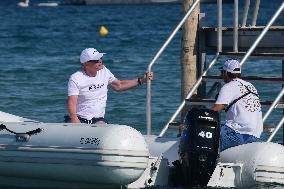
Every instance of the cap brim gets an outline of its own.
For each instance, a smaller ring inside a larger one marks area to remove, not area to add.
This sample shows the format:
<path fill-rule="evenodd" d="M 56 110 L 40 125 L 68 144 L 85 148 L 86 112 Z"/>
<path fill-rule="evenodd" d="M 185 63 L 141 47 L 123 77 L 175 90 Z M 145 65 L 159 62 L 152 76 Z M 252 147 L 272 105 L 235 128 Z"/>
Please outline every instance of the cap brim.
<path fill-rule="evenodd" d="M 99 53 L 99 56 L 97 60 L 101 59 L 104 55 L 106 53 Z"/>
<path fill-rule="evenodd" d="M 97 57 L 95 58 L 97 59 L 90 59 L 93 60 L 97 60 L 101 59 L 104 55 L 105 54 L 107 53 L 99 53 Z M 89 61 L 90 61 L 90 60 L 89 59 Z"/>
<path fill-rule="evenodd" d="M 97 60 L 101 59 L 104 55 L 105 54 L 107 53 L 98 53 L 95 57 L 91 58 L 90 57 L 86 59 L 84 57 L 83 61 L 84 61 L 83 63 L 81 59 L 82 59 L 80 56 L 80 60 L 81 64 L 83 64 L 89 61 L 93 60 Z"/>

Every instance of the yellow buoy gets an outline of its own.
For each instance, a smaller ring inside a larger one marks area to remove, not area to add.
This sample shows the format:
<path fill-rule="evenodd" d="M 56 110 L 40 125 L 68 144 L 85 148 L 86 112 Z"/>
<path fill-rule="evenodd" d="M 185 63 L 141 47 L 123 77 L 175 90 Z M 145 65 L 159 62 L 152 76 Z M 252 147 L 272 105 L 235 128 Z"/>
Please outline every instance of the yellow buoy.
<path fill-rule="evenodd" d="M 105 36 L 108 35 L 109 32 L 107 28 L 103 26 L 101 26 L 99 32 L 99 33 L 101 36 Z"/>

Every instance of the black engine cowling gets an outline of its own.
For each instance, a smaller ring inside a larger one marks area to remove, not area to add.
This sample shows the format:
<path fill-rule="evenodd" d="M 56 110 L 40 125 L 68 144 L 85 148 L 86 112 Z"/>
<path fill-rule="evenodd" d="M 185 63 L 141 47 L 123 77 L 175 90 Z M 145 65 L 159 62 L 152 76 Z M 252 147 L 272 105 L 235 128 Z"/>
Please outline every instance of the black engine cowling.
<path fill-rule="evenodd" d="M 216 164 L 216 160 L 218 156 L 219 150 L 220 127 L 219 116 L 217 112 L 207 109 L 196 109 L 194 108 L 187 113 L 184 124 L 185 128 L 182 134 L 179 149 L 180 161 L 182 169 L 184 179 L 183 180 L 184 184 L 188 186 L 206 186 L 215 168 Z"/>

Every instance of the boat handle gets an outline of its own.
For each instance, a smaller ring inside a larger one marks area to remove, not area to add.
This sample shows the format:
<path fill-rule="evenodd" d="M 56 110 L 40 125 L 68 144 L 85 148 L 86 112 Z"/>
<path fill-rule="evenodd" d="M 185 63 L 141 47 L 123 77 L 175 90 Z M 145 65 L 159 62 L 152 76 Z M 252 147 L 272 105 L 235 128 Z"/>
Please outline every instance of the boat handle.
<path fill-rule="evenodd" d="M 18 142 L 27 142 L 29 140 L 30 136 L 35 135 L 41 132 L 44 129 L 38 128 L 34 130 L 29 131 L 24 133 L 18 133 L 9 129 L 3 124 L 1 124 L 0 127 L 0 131 L 2 130 L 6 130 L 11 133 L 14 134 L 15 134 L 16 140 Z"/>

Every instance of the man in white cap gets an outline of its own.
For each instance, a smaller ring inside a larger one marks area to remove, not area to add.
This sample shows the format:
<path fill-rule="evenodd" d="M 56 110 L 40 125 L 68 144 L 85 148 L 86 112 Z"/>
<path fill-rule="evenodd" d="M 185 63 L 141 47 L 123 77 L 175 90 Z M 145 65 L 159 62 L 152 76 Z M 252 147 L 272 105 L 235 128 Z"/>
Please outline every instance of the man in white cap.
<path fill-rule="evenodd" d="M 102 56 L 103 57 L 105 53 L 99 53 L 96 49 L 92 48 L 85 48 L 80 55 L 80 59 L 82 70 L 78 71 L 71 75 L 68 84 L 68 99 L 67 106 L 70 118 L 70 122 L 73 123 L 101 124 L 106 122 L 104 118 L 107 98 L 108 86 L 109 85 L 116 91 L 122 91 L 127 90 L 136 86 L 141 85 L 147 81 L 147 79 L 153 80 L 153 73 L 145 73 L 143 77 L 139 77 L 135 79 L 129 80 L 118 80 L 103 64 Z"/>
<path fill-rule="evenodd" d="M 241 68 L 240 63 L 234 59 L 230 59 L 225 62 L 223 66 L 222 73 L 223 78 L 226 83 L 221 89 L 219 93 L 218 97 L 213 107 L 213 110 L 219 112 L 225 109 L 226 115 L 226 119 L 225 123 L 221 128 L 221 143 L 220 147 L 221 151 L 231 147 L 252 142 L 261 141 L 259 138 L 263 130 L 262 112 L 260 103 L 259 96 L 255 87 L 250 83 L 240 79 L 241 72 Z"/>

